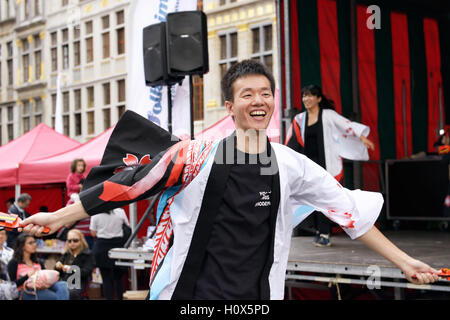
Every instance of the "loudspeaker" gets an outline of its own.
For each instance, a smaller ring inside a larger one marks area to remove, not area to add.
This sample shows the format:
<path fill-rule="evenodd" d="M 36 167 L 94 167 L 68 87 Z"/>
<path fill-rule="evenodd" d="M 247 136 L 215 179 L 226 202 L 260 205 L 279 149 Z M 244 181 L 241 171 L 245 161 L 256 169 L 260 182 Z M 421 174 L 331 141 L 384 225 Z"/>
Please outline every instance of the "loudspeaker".
<path fill-rule="evenodd" d="M 180 77 L 169 77 L 167 70 L 167 59 L 165 23 L 161 22 L 162 23 L 155 24 L 148 26 L 143 29 L 143 51 L 144 65 L 145 81 L 147 86 L 155 86 L 171 84 L 179 82 L 184 78 Z"/>
<path fill-rule="evenodd" d="M 208 47 L 207 30 L 206 15 L 201 11 L 186 11 L 180 12 L 168 13 L 166 22 L 167 32 L 167 56 L 168 72 L 170 76 L 183 76 L 197 74 L 201 75 L 209 71 L 208 58 Z"/>

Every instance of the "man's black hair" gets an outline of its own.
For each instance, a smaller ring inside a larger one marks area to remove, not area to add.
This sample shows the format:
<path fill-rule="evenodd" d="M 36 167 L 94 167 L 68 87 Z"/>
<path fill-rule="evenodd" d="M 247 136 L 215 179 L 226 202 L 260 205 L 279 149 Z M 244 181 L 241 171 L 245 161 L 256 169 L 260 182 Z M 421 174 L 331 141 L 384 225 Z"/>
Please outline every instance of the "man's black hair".
<path fill-rule="evenodd" d="M 233 85 L 236 80 L 243 77 L 251 75 L 263 75 L 269 80 L 271 88 L 272 94 L 276 93 L 275 92 L 275 81 L 273 76 L 269 70 L 265 66 L 259 62 L 255 60 L 244 60 L 231 66 L 223 77 L 221 81 L 221 87 L 223 96 L 225 101 L 233 101 Z"/>

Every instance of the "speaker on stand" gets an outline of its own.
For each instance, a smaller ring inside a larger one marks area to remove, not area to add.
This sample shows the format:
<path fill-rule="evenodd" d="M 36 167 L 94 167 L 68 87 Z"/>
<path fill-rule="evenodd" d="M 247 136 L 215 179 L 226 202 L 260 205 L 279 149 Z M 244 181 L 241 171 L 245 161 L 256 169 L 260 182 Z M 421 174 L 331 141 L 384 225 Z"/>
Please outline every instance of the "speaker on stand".
<path fill-rule="evenodd" d="M 190 113 L 191 121 L 190 125 L 191 139 L 194 138 L 193 100 L 193 75 L 203 75 L 209 71 L 207 31 L 206 15 L 201 11 L 186 11 L 182 12 L 169 13 L 167 16 L 167 56 L 168 72 L 170 76 L 189 76 L 190 98 Z"/>
<path fill-rule="evenodd" d="M 166 21 L 146 27 L 143 33 L 145 82 L 149 86 L 153 86 L 168 85 L 168 114 L 169 120 L 168 124 L 169 130 L 172 134 L 172 119 L 171 115 L 172 109 L 171 86 L 177 83 L 181 83 L 185 76 L 189 76 L 190 94 L 191 138 L 194 136 L 193 123 L 193 90 L 192 75 L 202 75 L 209 71 L 208 50 L 206 15 L 201 11 L 182 11 L 167 14 Z"/>

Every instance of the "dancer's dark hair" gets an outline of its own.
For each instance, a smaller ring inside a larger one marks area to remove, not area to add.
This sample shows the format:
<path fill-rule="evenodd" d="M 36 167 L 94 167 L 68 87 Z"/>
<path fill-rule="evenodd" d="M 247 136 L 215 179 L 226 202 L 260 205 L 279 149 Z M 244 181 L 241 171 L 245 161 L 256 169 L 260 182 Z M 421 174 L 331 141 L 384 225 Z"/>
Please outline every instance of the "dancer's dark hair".
<path fill-rule="evenodd" d="M 335 110 L 335 105 L 333 101 L 325 96 L 322 91 L 321 87 L 318 86 L 313 84 L 314 85 L 309 85 L 302 88 L 302 96 L 311 94 L 311 95 L 322 98 L 319 104 L 319 107 L 323 109 L 330 109 Z"/>
<path fill-rule="evenodd" d="M 229 101 L 233 102 L 233 83 L 238 79 L 246 76 L 253 75 L 263 75 L 269 80 L 273 96 L 275 92 L 275 81 L 273 76 L 269 70 L 265 66 L 259 62 L 255 60 L 244 60 L 238 63 L 237 63 L 230 67 L 223 77 L 221 81 L 221 87 L 223 96 L 225 101 Z"/>

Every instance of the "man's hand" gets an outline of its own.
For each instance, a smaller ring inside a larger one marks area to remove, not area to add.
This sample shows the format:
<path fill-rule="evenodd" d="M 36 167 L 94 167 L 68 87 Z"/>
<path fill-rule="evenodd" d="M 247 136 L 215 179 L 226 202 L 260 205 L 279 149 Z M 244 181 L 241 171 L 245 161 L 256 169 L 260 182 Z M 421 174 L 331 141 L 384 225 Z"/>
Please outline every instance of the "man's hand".
<path fill-rule="evenodd" d="M 19 228 L 18 231 L 23 231 L 32 235 L 39 237 L 43 235 L 42 233 L 45 227 L 49 227 L 50 231 L 49 233 L 44 235 L 51 234 L 55 232 L 64 225 L 61 223 L 61 219 L 58 219 L 58 216 L 51 212 L 42 212 L 44 213 L 39 213 L 32 216 L 24 220 L 22 223 L 23 228 Z"/>
<path fill-rule="evenodd" d="M 84 209 L 80 201 L 69 206 L 63 208 L 53 213 L 39 213 L 32 216 L 24 220 L 22 223 L 23 228 L 18 229 L 19 232 L 24 231 L 34 236 L 41 237 L 44 227 L 48 227 L 51 231 L 47 234 L 52 234 L 58 230 L 66 224 L 72 223 L 76 221 L 84 219 L 89 217 L 89 216 Z"/>
<path fill-rule="evenodd" d="M 357 238 L 370 248 L 390 261 L 403 271 L 407 280 L 415 284 L 426 284 L 434 282 L 438 280 L 438 271 L 432 268 L 426 264 L 410 257 L 396 246 L 383 235 L 376 227 L 373 227 L 361 237 Z M 413 278 L 414 275 L 417 278 Z"/>
<path fill-rule="evenodd" d="M 432 283 L 439 280 L 439 276 L 438 275 L 439 271 L 418 260 L 414 259 L 411 259 L 402 265 L 402 270 L 407 280 L 415 284 L 425 284 Z"/>

